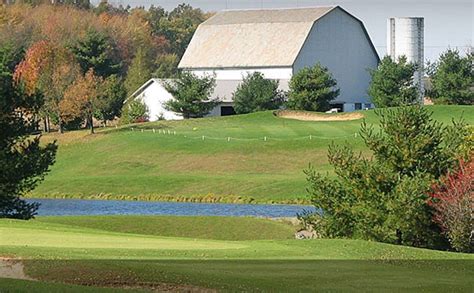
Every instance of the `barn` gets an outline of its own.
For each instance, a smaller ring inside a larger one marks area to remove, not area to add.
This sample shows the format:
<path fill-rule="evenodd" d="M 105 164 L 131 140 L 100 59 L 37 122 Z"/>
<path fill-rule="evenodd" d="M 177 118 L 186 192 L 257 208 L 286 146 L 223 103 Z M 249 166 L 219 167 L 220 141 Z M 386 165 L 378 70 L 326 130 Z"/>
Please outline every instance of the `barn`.
<path fill-rule="evenodd" d="M 199 26 L 179 64 L 179 69 L 189 71 L 199 76 L 215 74 L 216 78 L 216 92 L 213 96 L 220 98 L 222 102 L 210 115 L 225 115 L 232 112 L 232 93 L 244 76 L 257 71 L 263 73 L 266 78 L 279 80 L 281 89 L 287 90 L 289 81 L 293 75 L 303 68 L 319 63 L 328 68 L 338 83 L 340 94 L 333 106 L 345 111 L 350 111 L 373 107 L 366 92 L 370 81 L 369 69 L 376 68 L 379 58 L 374 46 L 362 22 L 339 6 L 286 9 L 235 10 L 220 11 Z"/>

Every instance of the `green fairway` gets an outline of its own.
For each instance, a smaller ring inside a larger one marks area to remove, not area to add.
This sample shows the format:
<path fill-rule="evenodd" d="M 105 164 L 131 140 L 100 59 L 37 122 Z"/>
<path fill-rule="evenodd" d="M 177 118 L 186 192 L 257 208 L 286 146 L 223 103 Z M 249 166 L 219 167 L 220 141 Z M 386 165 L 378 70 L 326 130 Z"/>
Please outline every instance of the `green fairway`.
<path fill-rule="evenodd" d="M 32 221 L 0 220 L 0 256 L 21 258 L 28 276 L 42 281 L 38 287 L 44 291 L 80 290 L 80 287 L 67 287 L 53 282 L 103 287 L 149 289 L 172 285 L 223 290 L 266 291 L 347 290 L 392 291 L 416 291 L 423 290 L 443 292 L 450 291 L 470 292 L 474 284 L 471 277 L 474 272 L 474 255 L 426 250 L 357 240 L 325 239 L 304 241 L 287 239 L 290 229 L 297 229 L 289 224 L 271 220 L 247 218 L 191 217 L 176 217 L 176 224 L 171 224 L 172 217 L 125 216 L 117 217 L 72 217 L 41 217 Z M 0 292 L 31 286 L 30 281 L 15 281 L 4 279 L 0 283 Z M 191 233 L 191 220 L 196 220 L 196 226 L 212 222 L 207 229 L 216 231 Z M 224 231 L 226 226 L 232 229 L 240 223 L 244 227 L 261 232 L 264 237 L 248 232 L 244 229 L 236 229 L 231 236 Z M 183 226 L 183 231 L 175 231 L 179 226 Z M 182 237 L 189 232 L 190 237 Z"/>
<path fill-rule="evenodd" d="M 271 111 L 252 114 L 228 117 L 219 117 L 181 121 L 164 121 L 102 130 L 96 135 L 88 135 L 86 131 L 69 132 L 64 135 L 47 135 L 44 139 L 58 139 L 59 147 L 56 163 L 44 182 L 28 196 L 39 197 L 162 200 L 174 201 L 239 202 L 267 203 L 271 202 L 288 203 L 308 202 L 305 191 L 306 183 L 303 171 L 310 163 L 320 171 L 331 171 L 327 161 L 327 147 L 332 141 L 339 144 L 346 143 L 367 154 L 360 137 L 356 136 L 362 120 L 323 122 L 300 121 L 275 117 Z M 468 123 L 474 124 L 474 106 L 430 106 L 436 120 L 447 123 L 452 119 L 463 116 Z M 363 111 L 367 123 L 376 123 L 377 119 L 373 111 Z"/>

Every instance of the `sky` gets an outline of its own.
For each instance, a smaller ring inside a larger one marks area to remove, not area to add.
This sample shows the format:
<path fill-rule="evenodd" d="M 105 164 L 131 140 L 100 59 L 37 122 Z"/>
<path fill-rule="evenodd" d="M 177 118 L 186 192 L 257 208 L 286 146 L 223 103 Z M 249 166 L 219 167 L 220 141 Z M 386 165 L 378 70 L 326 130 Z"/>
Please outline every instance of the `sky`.
<path fill-rule="evenodd" d="M 246 9 L 304 7 L 339 5 L 363 21 L 374 44 L 381 58 L 386 52 L 386 33 L 387 17 L 401 17 L 416 16 L 425 18 L 425 59 L 433 61 L 444 51 L 449 48 L 455 48 L 464 53 L 470 45 L 472 47 L 474 28 L 474 1 L 468 0 L 347 0 L 334 1 L 326 0 L 243 0 L 168 0 L 164 1 L 150 0 L 109 0 L 109 3 L 116 5 L 120 4 L 124 5 L 149 7 L 150 5 L 161 6 L 169 10 L 184 2 L 206 11 L 217 11 L 227 9 Z"/>

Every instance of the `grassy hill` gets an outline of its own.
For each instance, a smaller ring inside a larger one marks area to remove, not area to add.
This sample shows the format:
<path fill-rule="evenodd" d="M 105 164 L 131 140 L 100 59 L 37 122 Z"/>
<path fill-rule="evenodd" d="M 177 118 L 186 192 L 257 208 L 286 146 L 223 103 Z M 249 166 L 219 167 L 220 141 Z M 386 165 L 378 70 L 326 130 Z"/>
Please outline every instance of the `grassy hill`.
<path fill-rule="evenodd" d="M 310 163 L 322 172 L 331 171 L 327 161 L 327 147 L 332 141 L 338 144 L 347 143 L 367 154 L 360 138 L 355 136 L 363 120 L 339 121 L 301 121 L 275 117 L 270 111 L 246 115 L 198 119 L 183 121 L 167 121 L 128 126 L 117 129 L 105 129 L 94 135 L 88 135 L 86 131 L 75 131 L 63 135 L 53 134 L 45 136 L 46 140 L 57 139 L 60 145 L 56 163 L 44 182 L 28 196 L 35 197 L 65 197 L 186 201 L 257 202 L 301 203 L 307 201 L 305 190 L 306 183 L 303 171 Z M 464 106 L 430 106 L 436 120 L 447 123 L 452 119 L 463 116 L 470 124 L 474 124 L 474 107 Z M 377 118 L 373 111 L 361 112 L 369 123 L 377 123 Z"/>
<path fill-rule="evenodd" d="M 0 219 L 0 235 L 9 235 L 0 239 L 0 257 L 21 258 L 28 276 L 41 281 L 37 283 L 35 292 L 63 292 L 67 290 L 80 293 L 81 287 L 63 285 L 59 283 L 105 287 L 165 290 L 166 286 L 184 291 L 191 288 L 211 288 L 224 291 L 230 290 L 249 291 L 339 291 L 343 290 L 386 291 L 470 292 L 474 284 L 471 277 L 474 272 L 474 255 L 427 250 L 356 240 L 334 239 L 322 239 L 306 241 L 287 239 L 293 228 L 290 224 L 255 218 L 188 217 L 176 217 L 172 222 L 169 217 L 123 216 L 119 217 L 40 217 L 36 220 L 24 221 Z M 2 279 L 0 283 L 0 291 L 26 292 L 29 287 L 35 286 L 31 282 Z M 193 232 L 192 225 L 195 220 L 209 231 Z M 87 292 L 96 291 L 90 286 Z M 233 230 L 231 236 L 226 228 Z M 260 235 L 249 230 L 260 231 Z"/>

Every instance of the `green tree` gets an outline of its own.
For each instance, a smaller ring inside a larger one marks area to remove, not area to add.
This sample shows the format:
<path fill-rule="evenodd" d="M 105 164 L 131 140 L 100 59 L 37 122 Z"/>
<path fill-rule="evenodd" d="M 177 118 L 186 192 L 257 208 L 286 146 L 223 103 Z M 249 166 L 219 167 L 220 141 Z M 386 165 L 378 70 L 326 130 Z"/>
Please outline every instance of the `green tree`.
<path fill-rule="evenodd" d="M 233 95 L 234 107 L 237 114 L 242 114 L 267 110 L 277 109 L 283 104 L 283 96 L 281 92 L 278 88 L 280 82 L 273 80 L 265 79 L 262 73 L 256 72 L 244 78 L 242 83 L 238 85 L 236 90 Z"/>
<path fill-rule="evenodd" d="M 54 161 L 57 147 L 55 143 L 40 144 L 40 135 L 31 135 L 37 126 L 36 120 L 32 118 L 41 106 L 41 99 L 30 99 L 19 90 L 13 87 L 13 71 L 23 56 L 11 45 L 0 45 L 0 52 L 0 169 L 0 217 L 6 217 L 22 219 L 29 219 L 35 216 L 39 203 L 28 203 L 19 197 L 31 190 L 45 177 L 49 167 Z"/>
<path fill-rule="evenodd" d="M 156 60 L 156 64 L 157 68 L 153 74 L 154 77 L 159 78 L 171 78 L 175 77 L 178 73 L 178 68 L 179 59 L 177 55 L 173 54 L 163 54 L 165 55 L 160 55 Z"/>
<path fill-rule="evenodd" d="M 152 65 L 150 61 L 150 57 L 147 53 L 145 49 L 139 48 L 137 51 L 135 56 L 128 70 L 126 79 L 125 80 L 125 88 L 127 92 L 127 96 L 130 96 L 147 81 L 152 77 Z"/>
<path fill-rule="evenodd" d="M 113 74 L 118 74 L 121 69 L 121 64 L 116 60 L 110 40 L 107 35 L 98 31 L 93 29 L 89 29 L 86 34 L 84 39 L 80 41 L 74 46 L 71 49 L 80 65 L 84 75 L 89 69 L 93 69 L 98 76 L 105 78 Z"/>
<path fill-rule="evenodd" d="M 337 81 L 332 76 L 327 68 L 320 65 L 321 64 L 317 64 L 312 67 L 305 67 L 293 76 L 290 81 L 289 87 L 290 89 L 288 94 L 289 98 L 287 104 L 288 108 L 296 110 L 317 111 L 327 111 L 330 107 L 330 102 L 334 100 L 339 94 L 340 90 L 335 88 L 337 85 Z"/>
<path fill-rule="evenodd" d="M 178 78 L 169 82 L 165 83 L 165 88 L 173 97 L 173 99 L 165 103 L 165 109 L 181 114 L 185 119 L 202 117 L 209 113 L 217 104 L 217 99 L 210 99 L 216 84 L 214 77 L 206 76 L 201 78 L 189 72 L 182 72 Z"/>
<path fill-rule="evenodd" d="M 459 52 L 455 50 L 448 50 L 440 56 L 438 63 L 435 63 L 434 68 L 430 73 L 432 88 L 429 94 L 434 103 L 439 104 L 449 104 L 474 105 L 474 65 L 473 67 L 474 53 L 469 53 L 464 57 L 460 56 Z"/>
<path fill-rule="evenodd" d="M 121 116 L 121 112 L 124 102 L 126 98 L 126 91 L 124 87 L 123 82 L 116 75 L 112 75 L 105 79 L 101 87 L 102 91 L 101 95 L 97 103 L 97 108 L 94 114 L 95 118 L 103 121 L 104 127 L 107 121 L 110 121 L 116 118 Z"/>
<path fill-rule="evenodd" d="M 393 107 L 412 104 L 416 102 L 419 96 L 416 86 L 413 81 L 413 77 L 416 70 L 416 65 L 408 62 L 405 56 L 400 57 L 396 62 L 389 56 L 385 56 L 381 61 L 378 67 L 370 72 L 372 80 L 368 90 L 368 93 L 376 107 L 380 108 L 387 107 Z"/>
<path fill-rule="evenodd" d="M 465 124 L 458 122 L 447 128 L 432 120 L 430 112 L 425 108 L 418 106 L 412 106 L 377 112 L 380 118 L 379 132 L 363 122 L 360 134 L 367 147 L 373 152 L 373 158 L 368 158 L 356 153 L 348 146 L 339 147 L 332 144 L 329 150 L 329 162 L 334 168 L 336 177 L 318 174 L 311 168 L 306 171 L 310 185 L 309 189 L 313 204 L 324 211 L 319 229 L 326 235 L 333 237 L 351 237 L 407 245 L 436 247 L 441 241 L 439 228 L 432 222 L 433 210 L 428 204 L 430 186 L 433 181 L 438 179 L 456 166 L 458 158 L 469 155 L 462 148 L 463 140 L 452 141 L 451 137 L 468 137 L 471 131 Z"/>
<path fill-rule="evenodd" d="M 199 24 L 203 22 L 207 17 L 207 15 L 203 13 L 201 9 L 195 9 L 191 6 L 187 4 L 180 4 L 178 6 L 165 16 L 159 10 L 155 13 L 158 20 L 151 23 L 153 32 L 159 36 L 163 36 L 170 42 L 171 48 L 171 52 L 181 57 L 184 53 L 193 35 Z"/>

